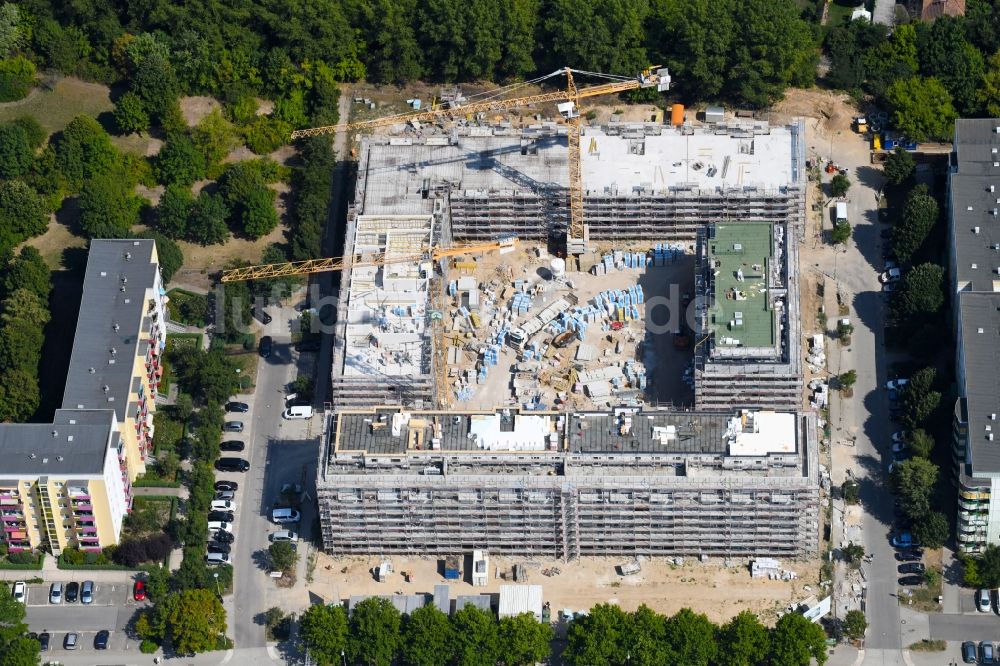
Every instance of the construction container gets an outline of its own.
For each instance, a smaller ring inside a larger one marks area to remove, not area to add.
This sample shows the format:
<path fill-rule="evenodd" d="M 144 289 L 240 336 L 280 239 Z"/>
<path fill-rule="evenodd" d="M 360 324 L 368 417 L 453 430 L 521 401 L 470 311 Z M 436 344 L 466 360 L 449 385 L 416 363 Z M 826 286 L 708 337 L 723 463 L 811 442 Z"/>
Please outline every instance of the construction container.
<path fill-rule="evenodd" d="M 543 590 L 541 585 L 500 585 L 498 614 L 499 618 L 510 617 L 515 617 L 524 613 L 532 613 L 539 622 L 542 617 L 542 600 Z"/>
<path fill-rule="evenodd" d="M 706 108 L 705 113 L 705 122 L 710 123 L 719 123 L 724 121 L 725 115 L 724 107 L 720 106 L 712 105 Z"/>
<path fill-rule="evenodd" d="M 479 586 L 484 587 L 488 585 L 489 566 L 488 557 L 485 551 L 477 550 L 473 552 L 473 561 L 472 582 L 473 586 Z"/>
<path fill-rule="evenodd" d="M 449 556 L 445 558 L 444 573 L 444 578 L 450 580 L 460 580 L 462 576 L 462 560 L 460 556 Z"/>
<path fill-rule="evenodd" d="M 681 126 L 684 122 L 684 105 L 674 103 L 671 108 L 671 125 L 676 126 Z"/>

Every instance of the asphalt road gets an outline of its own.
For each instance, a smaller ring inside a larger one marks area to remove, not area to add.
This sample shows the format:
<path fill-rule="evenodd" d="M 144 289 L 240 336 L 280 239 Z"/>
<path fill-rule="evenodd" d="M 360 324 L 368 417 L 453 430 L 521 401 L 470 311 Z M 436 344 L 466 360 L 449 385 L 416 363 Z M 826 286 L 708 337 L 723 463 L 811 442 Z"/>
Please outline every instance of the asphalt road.
<path fill-rule="evenodd" d="M 988 613 L 956 614 L 930 614 L 929 619 L 930 637 L 937 640 L 958 641 L 973 640 L 977 642 L 984 640 L 996 640 L 1000 634 L 1000 619 L 993 612 Z"/>

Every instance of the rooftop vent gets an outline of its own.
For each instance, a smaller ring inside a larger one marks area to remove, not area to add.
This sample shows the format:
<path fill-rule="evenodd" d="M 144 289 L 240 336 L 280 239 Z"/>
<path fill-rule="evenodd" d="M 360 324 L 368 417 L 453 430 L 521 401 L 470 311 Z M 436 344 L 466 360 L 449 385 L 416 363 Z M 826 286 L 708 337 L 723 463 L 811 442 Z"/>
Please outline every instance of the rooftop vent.
<path fill-rule="evenodd" d="M 995 192 L 995 187 L 994 185 L 990 185 L 989 188 L 990 193 Z"/>
<path fill-rule="evenodd" d="M 67 438 L 68 443 L 69 442 L 71 442 L 74 440 L 74 436 L 73 435 L 69 435 Z"/>
<path fill-rule="evenodd" d="M 53 438 L 57 437 L 58 435 L 58 431 L 56 430 L 52 430 L 51 433 Z"/>
<path fill-rule="evenodd" d="M 987 438 L 988 441 L 993 441 L 993 433 L 989 433 L 986 438 Z"/>
<path fill-rule="evenodd" d="M 967 211 L 974 211 L 973 206 L 969 205 L 971 206 L 967 206 Z"/>
<path fill-rule="evenodd" d="M 112 347 L 109 349 L 109 353 L 113 356 L 115 356 L 117 352 L 116 348 Z"/>
<path fill-rule="evenodd" d="M 121 326 L 117 323 L 114 323 L 112 327 L 115 332 L 119 331 L 120 327 Z"/>
<path fill-rule="evenodd" d="M 37 458 L 37 454 L 33 452 L 29 454 L 29 458 L 33 460 Z"/>
<path fill-rule="evenodd" d="M 971 269 L 977 269 L 978 267 L 977 263 L 972 263 L 971 265 Z"/>
<path fill-rule="evenodd" d="M 979 226 L 975 226 L 973 230 L 974 232 L 974 234 L 979 234 L 981 229 Z"/>
<path fill-rule="evenodd" d="M 105 394 L 106 394 L 110 391 L 110 387 L 107 385 L 103 385 L 102 389 Z M 980 332 L 982 332 L 982 329 L 980 329 Z"/>
<path fill-rule="evenodd" d="M 977 333 L 979 334 L 983 334 L 984 333 L 984 329 L 980 327 L 980 328 L 977 329 Z"/>
<path fill-rule="evenodd" d="M 64 459 L 65 458 L 61 455 L 57 455 L 56 458 L 57 461 L 62 462 Z"/>
<path fill-rule="evenodd" d="M 48 457 L 46 457 L 42 458 L 42 464 L 47 464 L 49 460 Z"/>
<path fill-rule="evenodd" d="M 990 416 L 990 420 L 996 420 L 997 414 L 995 413 L 991 413 Z"/>
<path fill-rule="evenodd" d="M 132 256 L 130 252 L 125 252 L 124 255 L 124 257 L 126 261 L 130 261 Z"/>

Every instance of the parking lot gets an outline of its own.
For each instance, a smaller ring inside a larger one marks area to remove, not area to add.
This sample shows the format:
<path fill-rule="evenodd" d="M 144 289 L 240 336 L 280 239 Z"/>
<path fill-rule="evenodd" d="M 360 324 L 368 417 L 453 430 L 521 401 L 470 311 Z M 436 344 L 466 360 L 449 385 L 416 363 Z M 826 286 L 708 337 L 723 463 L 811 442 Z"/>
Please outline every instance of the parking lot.
<path fill-rule="evenodd" d="M 64 601 L 58 604 L 49 604 L 50 583 L 29 585 L 26 600 L 27 607 L 26 620 L 30 631 L 40 634 L 47 631 L 50 635 L 50 650 L 44 654 L 54 656 L 71 653 L 63 649 L 63 641 L 67 632 L 75 632 L 79 635 L 77 653 L 94 649 L 94 638 L 99 630 L 110 630 L 108 650 L 120 650 L 137 649 L 138 642 L 129 638 L 125 630 L 137 611 L 147 605 L 147 601 L 136 602 L 132 597 L 132 580 L 124 580 L 119 583 L 95 583 L 93 604 L 83 604 L 78 600 L 72 603 Z M 64 587 L 72 580 L 81 583 L 86 579 L 82 577 L 62 580 Z"/>

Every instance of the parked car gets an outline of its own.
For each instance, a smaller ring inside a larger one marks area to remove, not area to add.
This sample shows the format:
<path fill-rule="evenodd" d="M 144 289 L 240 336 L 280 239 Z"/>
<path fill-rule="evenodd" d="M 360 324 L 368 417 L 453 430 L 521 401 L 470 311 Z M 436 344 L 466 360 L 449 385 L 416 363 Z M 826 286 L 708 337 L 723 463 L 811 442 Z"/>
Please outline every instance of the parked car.
<path fill-rule="evenodd" d="M 905 451 L 908 447 L 905 443 L 898 442 L 891 445 L 891 449 L 893 453 L 901 453 Z"/>
<path fill-rule="evenodd" d="M 205 558 L 205 564 L 214 566 L 224 564 L 233 564 L 229 554 L 221 553 L 208 553 Z"/>
<path fill-rule="evenodd" d="M 210 511 L 208 515 L 208 520 L 211 521 L 234 522 L 234 513 L 230 511 Z"/>
<path fill-rule="evenodd" d="M 210 509 L 213 511 L 236 511 L 236 505 L 233 501 L 229 500 L 213 500 L 210 505 Z"/>
<path fill-rule="evenodd" d="M 95 636 L 94 643 L 94 648 L 97 650 L 106 650 L 108 647 L 110 632 L 107 630 L 99 630 Z"/>
<path fill-rule="evenodd" d="M 220 451 L 229 452 L 240 452 L 244 451 L 245 447 L 245 442 L 237 440 L 232 440 L 228 441 L 225 441 L 220 444 Z"/>
<path fill-rule="evenodd" d="M 922 551 L 918 549 L 911 549 L 898 550 L 895 554 L 896 560 L 901 562 L 918 561 L 922 560 Z"/>
<path fill-rule="evenodd" d="M 906 439 L 906 435 L 904 431 L 900 430 L 893 433 L 891 439 L 893 443 L 905 443 Z"/>
<path fill-rule="evenodd" d="M 899 565 L 897 568 L 900 574 L 915 574 L 922 575 L 925 571 L 925 566 L 919 562 L 910 562 Z"/>
<path fill-rule="evenodd" d="M 980 656 L 982 664 L 994 664 L 994 647 L 991 641 L 982 641 L 980 644 Z"/>
<path fill-rule="evenodd" d="M 901 586 L 918 586 L 924 584 L 924 578 L 921 576 L 913 575 L 903 576 L 904 577 L 899 578 L 898 583 Z"/>
<path fill-rule="evenodd" d="M 81 603 L 89 605 L 93 603 L 94 583 L 93 581 L 84 581 L 81 588 Z"/>
<path fill-rule="evenodd" d="M 63 587 L 63 583 L 59 582 L 55 582 L 50 585 L 49 604 L 58 604 L 62 603 Z"/>
<path fill-rule="evenodd" d="M 50 648 L 50 644 L 51 636 L 49 632 L 43 632 L 38 635 L 37 639 L 40 645 L 41 651 L 48 651 Z"/>
<path fill-rule="evenodd" d="M 225 408 L 227 412 L 238 413 L 245 413 L 249 411 L 249 405 L 244 402 L 233 401 L 226 403 Z"/>
<path fill-rule="evenodd" d="M 251 309 L 253 316 L 259 320 L 262 324 L 267 325 L 273 320 L 272 316 L 267 313 L 263 308 L 252 307 Z"/>
<path fill-rule="evenodd" d="M 217 491 L 236 491 L 238 488 L 238 483 L 234 481 L 217 481 L 214 485 L 214 489 Z"/>
<path fill-rule="evenodd" d="M 22 581 L 17 581 L 13 584 L 12 591 L 12 595 L 15 601 L 22 603 L 25 603 L 27 590 L 26 583 Z"/>
<path fill-rule="evenodd" d="M 291 542 L 298 542 L 298 536 L 294 531 L 288 530 L 281 530 L 270 533 L 269 538 L 270 542 L 280 542 L 284 541 Z"/>
<path fill-rule="evenodd" d="M 226 490 L 222 491 L 217 491 L 215 495 L 215 500 L 235 500 L 235 491 Z"/>
<path fill-rule="evenodd" d="M 908 532 L 903 532 L 892 537 L 891 541 L 891 545 L 896 548 L 909 548 L 915 545 L 912 535 Z"/>
<path fill-rule="evenodd" d="M 890 389 L 888 392 L 888 397 L 891 402 L 897 402 L 900 397 L 900 391 L 897 389 Z"/>
<path fill-rule="evenodd" d="M 135 601 L 142 601 L 146 599 L 146 593 L 145 584 L 143 580 L 138 580 L 134 583 L 133 590 L 133 597 Z"/>
<path fill-rule="evenodd" d="M 887 390 L 900 389 L 904 387 L 908 383 L 908 379 L 904 378 L 899 378 L 888 381 L 886 385 Z"/>
<path fill-rule="evenodd" d="M 898 281 L 901 277 L 901 270 L 898 268 L 892 268 L 885 271 L 879 275 L 879 281 L 883 283 Z"/>
<path fill-rule="evenodd" d="M 231 548 L 228 544 L 215 543 L 209 543 L 207 547 L 207 553 L 218 553 L 227 555 L 231 552 Z"/>
<path fill-rule="evenodd" d="M 232 532 L 232 522 L 228 521 L 224 521 L 208 520 L 208 529 L 211 531 L 217 531 Z"/>
<path fill-rule="evenodd" d="M 79 583 L 75 582 L 71 582 L 67 584 L 65 592 L 65 601 L 69 603 L 75 603 L 78 599 L 80 587 Z"/>
<path fill-rule="evenodd" d="M 989 612 L 991 608 L 990 590 L 986 589 L 979 589 L 976 593 L 976 607 L 979 612 Z"/>
<path fill-rule="evenodd" d="M 976 644 L 972 641 L 965 641 L 962 645 L 963 663 L 974 664 L 977 660 L 977 653 Z"/>
<path fill-rule="evenodd" d="M 70 632 L 65 635 L 63 643 L 63 648 L 67 650 L 76 650 L 78 647 L 78 634 L 74 632 Z"/>
<path fill-rule="evenodd" d="M 288 523 L 292 523 L 299 522 L 300 518 L 300 513 L 293 509 L 285 507 L 286 508 L 277 508 L 272 511 L 272 521 L 279 524 Z"/>
<path fill-rule="evenodd" d="M 243 432 L 244 428 L 244 425 L 242 421 L 226 421 L 223 426 L 223 432 Z"/>
<path fill-rule="evenodd" d="M 883 294 L 891 294 L 896 291 L 897 287 L 896 283 L 887 283 L 883 285 Z"/>
<path fill-rule="evenodd" d="M 230 544 L 234 542 L 235 536 L 231 532 L 221 531 L 222 530 L 215 532 L 212 536 L 213 540 L 218 543 L 225 544 Z"/>
<path fill-rule="evenodd" d="M 273 342 L 271 336 L 264 336 L 260 339 L 259 346 L 259 356 L 266 358 L 270 356 L 272 350 Z"/>
<path fill-rule="evenodd" d="M 244 459 L 236 457 L 221 457 L 216 461 L 215 466 L 217 470 L 225 472 L 245 472 L 249 470 L 250 466 L 249 462 Z"/>

